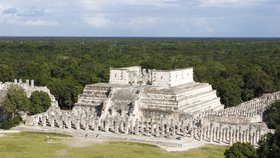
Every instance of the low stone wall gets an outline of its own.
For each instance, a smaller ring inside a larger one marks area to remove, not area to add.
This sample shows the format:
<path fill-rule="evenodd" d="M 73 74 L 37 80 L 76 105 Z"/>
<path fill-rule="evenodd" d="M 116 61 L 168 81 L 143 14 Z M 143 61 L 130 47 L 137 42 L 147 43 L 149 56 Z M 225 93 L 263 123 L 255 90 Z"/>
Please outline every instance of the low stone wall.
<path fill-rule="evenodd" d="M 258 98 L 253 99 L 249 101 L 242 103 L 239 105 L 235 107 L 232 107 L 217 111 L 208 111 L 198 114 L 198 118 L 201 118 L 211 116 L 217 116 L 226 117 L 233 116 L 245 118 L 251 118 L 260 115 L 264 114 L 263 113 L 269 105 L 277 100 L 280 100 L 280 91 L 277 92 L 269 94 L 266 94 Z"/>

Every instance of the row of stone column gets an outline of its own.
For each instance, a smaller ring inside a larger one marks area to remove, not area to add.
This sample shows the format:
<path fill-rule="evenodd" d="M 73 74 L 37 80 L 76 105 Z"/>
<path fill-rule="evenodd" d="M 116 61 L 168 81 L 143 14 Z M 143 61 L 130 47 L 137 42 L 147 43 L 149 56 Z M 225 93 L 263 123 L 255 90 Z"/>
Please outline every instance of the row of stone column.
<path fill-rule="evenodd" d="M 159 137 L 186 137 L 193 138 L 200 141 L 204 141 L 212 143 L 220 143 L 231 144 L 237 142 L 249 142 L 256 146 L 261 137 L 265 132 L 262 133 L 261 129 L 257 127 L 253 126 L 248 126 L 226 125 L 218 123 L 210 123 L 206 125 L 193 125 L 182 122 L 178 124 L 171 122 L 172 123 L 149 122 L 150 121 L 136 120 L 134 123 L 130 120 L 113 120 L 109 121 L 101 118 L 97 119 L 92 116 L 82 117 L 68 116 L 68 117 L 60 115 L 61 116 L 49 115 L 44 114 L 40 116 L 39 115 L 38 124 L 44 127 L 48 127 L 66 129 L 72 129 L 89 131 L 104 132 L 121 133 L 133 135 L 139 135 Z"/>
<path fill-rule="evenodd" d="M 206 117 L 210 115 L 227 116 L 241 116 L 247 118 L 253 117 L 257 115 L 260 115 L 267 109 L 265 108 L 276 100 L 280 100 L 280 92 L 276 92 L 269 95 L 266 95 L 259 98 L 255 99 L 242 103 L 239 105 L 238 106 L 225 109 L 218 111 L 207 111 L 202 113 L 198 115 L 199 118 Z"/>
<path fill-rule="evenodd" d="M 79 129 L 96 131 L 107 132 L 121 133 L 138 135 L 153 136 L 157 137 L 172 136 L 186 136 L 190 137 L 190 124 L 183 124 L 183 122 L 179 124 L 171 123 L 150 122 L 146 120 L 145 121 L 141 120 L 137 120 L 133 123 L 132 121 L 125 120 L 113 120 L 109 121 L 105 119 L 99 119 L 92 117 L 84 117 L 80 118 L 73 116 L 64 117 L 62 116 L 46 115 L 42 115 L 38 120 L 38 124 L 44 127 L 52 127 L 70 129 L 75 129 L 79 130 Z"/>
<path fill-rule="evenodd" d="M 222 127 L 224 126 L 216 126 L 208 125 L 210 126 L 196 127 L 193 129 L 194 135 L 194 139 L 201 141 L 212 142 L 226 144 L 232 144 L 236 142 L 248 142 L 254 145 L 258 145 L 258 143 L 264 133 L 261 132 L 261 129 L 248 128 L 232 126 Z"/>

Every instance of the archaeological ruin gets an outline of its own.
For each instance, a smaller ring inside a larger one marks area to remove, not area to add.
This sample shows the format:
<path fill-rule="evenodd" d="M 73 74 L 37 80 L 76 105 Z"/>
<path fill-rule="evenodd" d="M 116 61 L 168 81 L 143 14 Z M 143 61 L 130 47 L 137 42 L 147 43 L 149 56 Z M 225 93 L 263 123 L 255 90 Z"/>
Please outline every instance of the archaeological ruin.
<path fill-rule="evenodd" d="M 280 92 L 265 95 L 243 103 L 235 107 L 225 109 L 216 93 L 208 83 L 198 83 L 193 80 L 193 68 L 170 70 L 147 70 L 135 65 L 134 67 L 116 68 L 110 69 L 110 78 L 109 83 L 105 83 L 89 84 L 84 87 L 83 93 L 79 95 L 78 100 L 73 109 L 70 111 L 61 110 L 58 106 L 52 95 L 53 104 L 47 112 L 31 116 L 25 119 L 25 128 L 34 129 L 43 131 L 60 132 L 81 136 L 106 138 L 111 139 L 135 140 L 168 146 L 179 147 L 183 145 L 186 140 L 218 144 L 231 144 L 238 141 L 243 142 L 249 142 L 256 145 L 263 135 L 274 130 L 269 130 L 263 121 L 263 114 L 267 106 L 276 100 L 280 100 Z M 0 90 L 7 89 L 8 84 L 14 84 L 23 85 L 22 81 L 15 80 L 16 83 L 0 84 Z M 28 93 L 36 89 L 33 83 L 30 86 L 28 80 L 24 87 Z"/>
<path fill-rule="evenodd" d="M 28 98 L 30 98 L 31 94 L 36 91 L 39 91 L 46 92 L 49 96 L 51 100 L 51 106 L 54 107 L 58 107 L 58 103 L 55 98 L 50 92 L 50 91 L 47 87 L 43 87 L 35 86 L 34 84 L 34 80 L 25 80 L 27 81 L 23 82 L 22 79 L 18 79 L 20 80 L 15 79 L 14 82 L 6 82 L 4 83 L 0 82 L 0 107 L 8 91 L 11 86 L 17 86 L 21 87 L 25 91 Z M 5 119 L 6 117 L 6 115 L 0 110 L 0 121 Z"/>

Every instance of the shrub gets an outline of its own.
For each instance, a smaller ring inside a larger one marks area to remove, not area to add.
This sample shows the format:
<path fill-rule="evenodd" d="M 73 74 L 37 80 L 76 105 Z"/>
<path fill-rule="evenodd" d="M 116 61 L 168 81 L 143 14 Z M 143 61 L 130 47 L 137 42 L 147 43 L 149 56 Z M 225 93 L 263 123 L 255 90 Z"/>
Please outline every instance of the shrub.
<path fill-rule="evenodd" d="M 18 118 L 11 118 L 6 120 L 5 120 L 1 123 L 0 128 L 3 129 L 8 130 L 13 127 L 14 127 L 20 124 L 20 119 Z"/>
<path fill-rule="evenodd" d="M 249 143 L 244 143 L 239 142 L 235 143 L 228 149 L 224 152 L 225 157 L 228 158 L 257 158 L 257 153 L 254 147 L 254 146 Z"/>
<path fill-rule="evenodd" d="M 46 92 L 45 92 L 36 91 L 32 93 L 30 99 L 30 106 L 29 111 L 31 115 L 37 114 L 40 113 L 47 111 L 51 104 L 51 100 L 49 96 Z"/>

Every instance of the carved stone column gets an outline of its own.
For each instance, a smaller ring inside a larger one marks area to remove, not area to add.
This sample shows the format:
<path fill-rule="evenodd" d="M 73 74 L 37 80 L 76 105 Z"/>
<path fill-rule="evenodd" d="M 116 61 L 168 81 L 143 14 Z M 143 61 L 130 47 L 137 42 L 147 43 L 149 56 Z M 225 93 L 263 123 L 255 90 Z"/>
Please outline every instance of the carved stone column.
<path fill-rule="evenodd" d="M 127 122 L 123 124 L 125 124 L 125 128 L 124 131 L 125 129 L 125 134 L 128 134 L 129 132 L 129 123 Z"/>
<path fill-rule="evenodd" d="M 84 127 L 87 132 L 89 129 L 89 124 L 88 120 L 85 120 L 84 126 L 86 127 Z"/>
<path fill-rule="evenodd" d="M 114 131 L 115 133 L 119 133 L 119 121 L 115 121 L 114 127 Z"/>
<path fill-rule="evenodd" d="M 203 140 L 202 139 L 202 136 L 203 132 L 202 131 L 202 127 L 199 127 L 198 131 L 199 129 L 199 141 Z"/>
<path fill-rule="evenodd" d="M 174 124 L 171 125 L 172 129 L 172 135 L 175 136 L 176 132 L 175 133 L 176 129 Z"/>
<path fill-rule="evenodd" d="M 61 128 L 62 130 L 63 126 L 63 121 L 61 116 L 58 121 L 57 119 L 58 123 L 60 129 Z"/>
<path fill-rule="evenodd" d="M 124 129 L 124 123 L 125 122 L 121 121 L 120 126 L 120 130 L 121 132 L 125 132 Z"/>
<path fill-rule="evenodd" d="M 136 119 L 135 126 L 135 135 L 139 135 L 139 124 L 138 119 Z"/>
<path fill-rule="evenodd" d="M 166 134 L 170 135 L 168 134 L 170 134 L 170 128 L 168 123 L 166 123 Z"/>
<path fill-rule="evenodd" d="M 77 118 L 75 126 L 78 131 L 80 128 L 80 120 L 78 119 Z"/>
<path fill-rule="evenodd" d="M 219 134 L 218 140 L 220 144 L 222 139 L 221 137 L 222 133 L 221 128 L 222 128 L 220 124 L 218 131 L 219 129 L 219 133 L 218 136 Z"/>
<path fill-rule="evenodd" d="M 190 137 L 192 141 L 194 138 L 194 133 L 195 131 L 193 130 L 196 130 L 192 127 L 190 127 Z"/>
<path fill-rule="evenodd" d="M 156 125 L 156 137 L 160 137 L 160 126 L 158 122 Z"/>
<path fill-rule="evenodd" d="M 72 128 L 71 118 L 69 116 L 67 119 L 67 128 L 70 129 Z"/>
<path fill-rule="evenodd" d="M 229 144 L 232 145 L 233 139 L 233 132 L 231 127 L 230 126 L 229 133 Z"/>
<path fill-rule="evenodd" d="M 210 124 L 210 129 L 209 133 L 210 139 L 209 137 L 209 142 L 212 142 L 212 133 L 213 135 L 212 130 L 212 124 Z"/>
<path fill-rule="evenodd" d="M 187 135 L 187 127 L 185 126 L 181 127 L 183 128 L 183 137 L 186 137 Z"/>
<path fill-rule="evenodd" d="M 109 132 L 109 122 L 107 121 L 105 121 L 105 130 L 103 131 L 108 132 Z"/>
<path fill-rule="evenodd" d="M 51 128 L 52 127 L 54 127 L 54 121 L 55 121 L 53 116 L 49 117 L 49 119 Z"/>
<path fill-rule="evenodd" d="M 93 123 L 94 121 L 94 131 L 97 132 L 99 131 L 99 126 L 98 128 L 99 125 L 98 120 L 94 120 Z"/>
<path fill-rule="evenodd" d="M 162 122 L 161 125 L 161 132 L 163 136 L 165 133 L 165 126 Z"/>
<path fill-rule="evenodd" d="M 43 115 L 42 118 L 42 126 L 45 127 L 46 127 L 46 116 Z"/>
<path fill-rule="evenodd" d="M 201 127 L 201 132 L 202 132 L 201 136 L 202 136 L 201 140 L 205 140 L 207 131 L 206 127 Z"/>
<path fill-rule="evenodd" d="M 155 135 L 155 124 L 151 122 L 151 134 L 154 135 Z"/>

